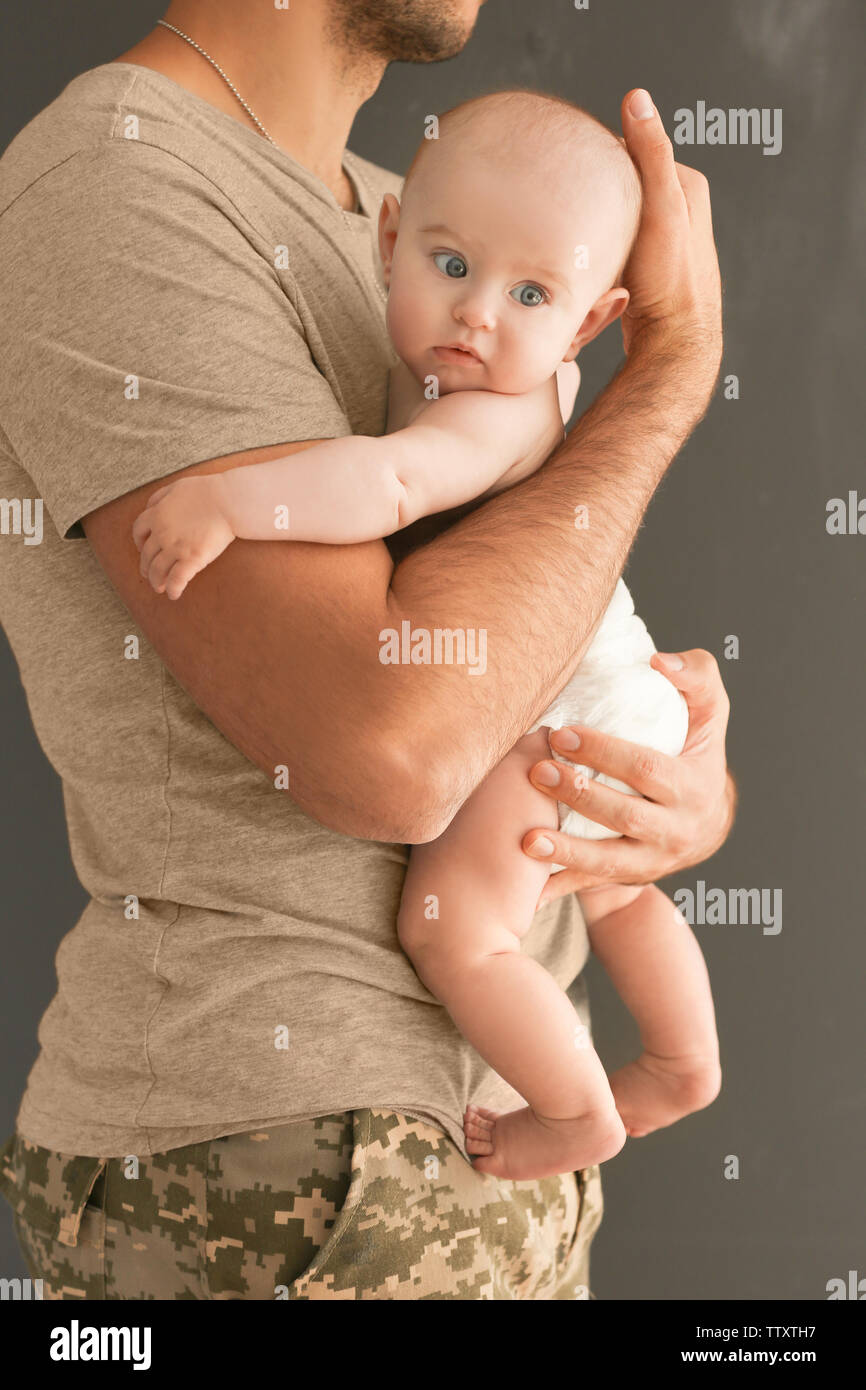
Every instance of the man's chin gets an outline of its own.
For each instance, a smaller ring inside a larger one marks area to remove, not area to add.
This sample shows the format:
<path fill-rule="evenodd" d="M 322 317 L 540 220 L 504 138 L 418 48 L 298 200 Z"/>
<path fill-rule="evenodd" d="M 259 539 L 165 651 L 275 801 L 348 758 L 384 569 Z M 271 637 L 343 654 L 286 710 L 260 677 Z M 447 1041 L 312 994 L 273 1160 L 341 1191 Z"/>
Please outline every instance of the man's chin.
<path fill-rule="evenodd" d="M 429 63 L 449 60 L 463 51 L 473 32 L 479 6 L 467 0 L 339 0 L 335 8 L 339 12 L 345 38 L 355 54 L 361 49 L 385 62 Z"/>

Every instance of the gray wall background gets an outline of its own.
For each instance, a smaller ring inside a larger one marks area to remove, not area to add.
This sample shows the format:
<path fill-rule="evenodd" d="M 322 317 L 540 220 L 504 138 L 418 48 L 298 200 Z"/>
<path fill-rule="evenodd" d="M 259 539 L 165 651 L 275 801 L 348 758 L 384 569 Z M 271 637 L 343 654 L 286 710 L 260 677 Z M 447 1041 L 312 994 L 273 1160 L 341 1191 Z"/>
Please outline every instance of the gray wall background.
<path fill-rule="evenodd" d="M 428 114 L 493 86 L 525 84 L 568 95 L 618 128 L 619 98 L 632 85 L 648 86 L 671 131 L 677 107 L 783 107 L 783 149 L 775 158 L 752 146 L 683 147 L 678 157 L 708 174 L 725 287 L 726 345 L 723 372 L 739 376 L 740 400 L 717 395 L 707 419 L 677 461 L 647 514 L 627 574 L 639 608 L 661 650 L 705 646 L 719 658 L 733 705 L 728 754 L 742 794 L 736 828 L 718 856 L 662 886 L 782 889 L 783 930 L 764 936 L 760 925 L 695 927 L 713 981 L 725 1074 L 723 1094 L 710 1109 L 627 1147 L 604 1168 L 606 1215 L 594 1248 L 593 1290 L 604 1299 L 823 1299 L 827 1279 L 866 1269 L 864 1206 L 864 851 L 862 847 L 866 754 L 863 598 L 866 535 L 827 535 L 827 500 L 865 489 L 862 407 L 866 132 L 859 88 L 865 68 L 863 11 L 857 0 L 655 0 L 593 0 L 584 12 L 567 0 L 487 0 L 470 46 L 447 65 L 393 67 L 354 125 L 351 148 L 403 173 Z M 0 639 L 2 783 L 0 787 L 0 867 L 3 952 L 0 1126 L 8 1134 L 36 1047 L 36 1023 L 54 991 L 53 953 L 86 901 L 68 857 L 59 781 L 35 741 L 13 656 Z M 153 0 L 32 1 L 6 8 L 0 23 L 1 146 L 76 75 L 118 54 L 149 29 L 164 8 Z M 588 974 L 597 1047 L 609 1071 L 635 1054 L 633 1026 L 595 961 Z M 616 329 L 583 356 L 583 408 L 609 377 L 621 353 Z M 23 1273 L 4 1202 L 0 1273 Z M 740 1158 L 739 1180 L 723 1177 L 727 1155 Z M 739 660 L 724 660 L 725 638 L 739 637 Z"/>

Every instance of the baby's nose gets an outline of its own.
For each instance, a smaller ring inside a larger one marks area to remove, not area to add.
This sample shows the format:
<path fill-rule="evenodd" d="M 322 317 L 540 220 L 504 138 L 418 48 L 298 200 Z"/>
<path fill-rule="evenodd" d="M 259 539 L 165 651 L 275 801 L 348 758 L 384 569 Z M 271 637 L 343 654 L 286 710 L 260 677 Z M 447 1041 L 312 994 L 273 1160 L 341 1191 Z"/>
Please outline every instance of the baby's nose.
<path fill-rule="evenodd" d="M 468 327 L 479 329 L 489 329 L 495 327 L 495 314 L 492 306 L 488 300 L 476 294 L 461 300 L 456 307 L 455 312 L 456 317 Z"/>

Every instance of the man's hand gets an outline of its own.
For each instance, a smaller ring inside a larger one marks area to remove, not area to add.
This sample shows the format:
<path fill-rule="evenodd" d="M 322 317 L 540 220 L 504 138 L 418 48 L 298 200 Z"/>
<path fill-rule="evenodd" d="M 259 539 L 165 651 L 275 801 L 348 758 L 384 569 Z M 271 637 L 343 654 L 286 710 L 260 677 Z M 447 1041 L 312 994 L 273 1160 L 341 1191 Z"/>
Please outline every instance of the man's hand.
<path fill-rule="evenodd" d="M 557 753 L 625 783 L 640 794 L 635 797 L 582 777 L 572 789 L 567 769 L 556 761 L 538 763 L 530 770 L 530 781 L 552 798 L 574 808 L 592 820 L 619 832 L 622 838 L 594 841 L 566 835 L 549 829 L 529 831 L 523 841 L 523 849 L 532 856 L 566 866 L 548 879 L 538 905 L 566 894 L 609 883 L 646 884 L 709 858 L 725 840 L 732 824 L 735 798 L 733 783 L 726 771 L 725 738 L 730 706 L 714 656 L 700 648 L 681 654 L 683 669 L 669 670 L 657 653 L 651 663 L 682 692 L 689 706 L 689 729 L 683 752 L 675 758 L 582 726 L 571 726 L 580 739 L 579 751 L 561 746 L 560 731 L 550 736 Z M 559 786 L 550 787 L 536 780 L 538 771 L 551 768 L 562 774 Z M 549 853 L 538 853 L 538 842 L 545 839 L 554 846 Z"/>
<path fill-rule="evenodd" d="M 643 213 L 638 235 L 623 278 L 631 296 L 622 320 L 625 351 L 629 355 L 644 350 L 682 359 L 684 391 L 692 398 L 699 417 L 704 413 L 719 371 L 722 347 L 720 275 L 713 234 L 708 180 L 700 172 L 674 162 L 673 148 L 647 92 L 636 88 L 623 99 L 621 117 L 627 148 L 639 170 L 643 187 Z"/>

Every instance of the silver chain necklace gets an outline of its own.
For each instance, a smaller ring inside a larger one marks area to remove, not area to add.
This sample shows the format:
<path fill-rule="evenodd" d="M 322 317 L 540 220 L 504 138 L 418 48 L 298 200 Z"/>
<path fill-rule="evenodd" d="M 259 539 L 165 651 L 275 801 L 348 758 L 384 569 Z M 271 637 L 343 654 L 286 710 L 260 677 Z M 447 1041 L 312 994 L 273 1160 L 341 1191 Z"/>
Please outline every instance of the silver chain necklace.
<path fill-rule="evenodd" d="M 186 41 L 210 63 L 223 79 L 263 136 L 273 145 L 278 148 L 277 142 L 273 139 L 221 67 L 209 54 L 188 35 L 178 28 L 161 19 L 157 23 L 168 29 Z M 387 302 L 387 295 L 376 279 L 375 284 L 378 295 L 383 302 Z M 338 204 L 339 210 L 347 227 L 352 228 L 348 213 Z"/>
<path fill-rule="evenodd" d="M 263 136 L 272 144 L 276 146 L 276 143 L 238 91 L 230 79 L 218 63 L 199 45 L 180 29 L 161 19 L 157 23 L 170 30 L 190 44 L 197 51 L 211 64 L 223 79 Z"/>

